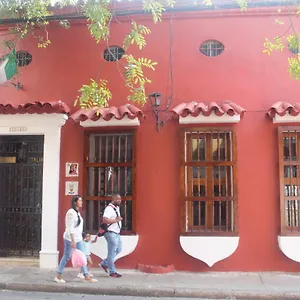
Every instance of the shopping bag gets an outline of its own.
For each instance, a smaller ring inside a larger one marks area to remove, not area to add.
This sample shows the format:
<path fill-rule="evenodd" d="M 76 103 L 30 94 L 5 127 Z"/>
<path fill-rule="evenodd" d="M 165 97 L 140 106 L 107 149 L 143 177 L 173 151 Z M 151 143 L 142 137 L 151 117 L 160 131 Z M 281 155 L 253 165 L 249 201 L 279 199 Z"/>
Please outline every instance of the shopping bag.
<path fill-rule="evenodd" d="M 77 249 L 74 249 L 72 255 L 71 259 L 73 267 L 75 268 L 79 268 L 87 265 L 87 259 L 85 254 L 81 251 Z"/>

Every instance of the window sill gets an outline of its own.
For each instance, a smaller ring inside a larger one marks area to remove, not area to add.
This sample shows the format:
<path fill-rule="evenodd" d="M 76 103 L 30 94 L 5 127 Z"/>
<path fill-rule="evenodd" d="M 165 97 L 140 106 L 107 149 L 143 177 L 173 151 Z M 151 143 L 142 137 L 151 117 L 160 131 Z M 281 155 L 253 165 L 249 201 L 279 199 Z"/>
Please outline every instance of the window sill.
<path fill-rule="evenodd" d="M 300 262 L 300 250 L 299 252 L 300 246 L 300 236 L 278 236 L 278 244 L 281 251 L 289 258 L 294 261 L 299 262 Z"/>
<path fill-rule="evenodd" d="M 238 246 L 239 242 L 239 236 L 201 236 L 180 236 L 180 243 L 183 250 L 189 255 L 193 257 L 206 263 L 211 268 L 217 262 L 227 258 L 233 254 L 236 250 Z"/>
<path fill-rule="evenodd" d="M 132 235 L 121 235 L 122 247 L 122 251 L 116 256 L 116 260 L 129 255 L 134 251 L 137 246 L 139 237 L 140 236 L 131 234 Z M 105 259 L 107 256 L 107 245 L 106 241 L 104 237 L 98 237 L 98 239 L 96 243 L 92 243 L 91 246 L 91 253 L 101 258 L 101 259 Z M 94 239 L 95 235 L 94 236 L 93 234 L 92 239 Z"/>
<path fill-rule="evenodd" d="M 203 236 L 203 237 L 207 236 L 209 237 L 213 236 L 220 237 L 230 237 L 234 236 L 238 237 L 238 233 L 236 232 L 219 232 L 213 231 L 215 232 L 185 232 L 181 233 L 181 236 L 194 236 L 199 237 Z"/>

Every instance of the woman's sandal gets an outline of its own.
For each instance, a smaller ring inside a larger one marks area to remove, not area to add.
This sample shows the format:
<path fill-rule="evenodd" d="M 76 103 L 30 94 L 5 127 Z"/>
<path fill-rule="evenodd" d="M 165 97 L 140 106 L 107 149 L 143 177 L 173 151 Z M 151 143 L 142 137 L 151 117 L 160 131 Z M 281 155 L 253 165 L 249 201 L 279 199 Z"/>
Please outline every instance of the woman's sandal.
<path fill-rule="evenodd" d="M 89 279 L 85 279 L 84 282 L 89 283 L 96 283 L 99 281 L 97 279 L 87 278 Z"/>

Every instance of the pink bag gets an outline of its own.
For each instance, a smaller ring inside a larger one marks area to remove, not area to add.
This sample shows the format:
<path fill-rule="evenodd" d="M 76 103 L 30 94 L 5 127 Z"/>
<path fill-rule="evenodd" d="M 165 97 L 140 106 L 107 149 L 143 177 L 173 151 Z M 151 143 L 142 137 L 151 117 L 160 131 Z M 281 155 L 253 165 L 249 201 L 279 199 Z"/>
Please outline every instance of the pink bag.
<path fill-rule="evenodd" d="M 87 265 L 87 259 L 85 254 L 81 251 L 77 249 L 74 249 L 72 255 L 71 259 L 73 267 L 76 268 L 80 268 Z"/>

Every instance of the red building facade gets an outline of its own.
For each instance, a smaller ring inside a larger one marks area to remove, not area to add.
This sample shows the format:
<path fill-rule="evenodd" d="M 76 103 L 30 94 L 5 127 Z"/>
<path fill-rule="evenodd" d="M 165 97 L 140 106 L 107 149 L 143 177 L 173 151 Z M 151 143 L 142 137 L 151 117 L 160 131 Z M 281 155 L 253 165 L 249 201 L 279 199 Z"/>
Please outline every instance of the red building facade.
<path fill-rule="evenodd" d="M 280 34 L 282 28 L 275 24 L 277 7 L 259 8 L 242 13 L 237 9 L 177 12 L 164 17 L 163 22 L 155 25 L 148 16 L 138 16 L 139 21 L 148 26 L 153 33 L 147 37 L 147 47 L 140 52 L 134 46 L 131 51 L 136 55 L 150 58 L 158 63 L 155 72 L 147 74 L 152 80 L 147 93 L 162 93 L 159 118 L 165 122 L 158 132 L 154 110 L 150 101 L 142 107 L 127 101 L 128 91 L 115 63 L 103 59 L 103 52 L 108 46 L 104 43 L 96 44 L 89 34 L 85 22 L 74 21 L 70 30 L 50 27 L 51 45 L 45 49 L 38 49 L 34 37 L 19 41 L 17 50 L 26 50 L 32 54 L 32 62 L 22 69 L 21 81 L 24 89 L 20 91 L 11 87 L 1 87 L 1 135 L 41 134 L 45 137 L 44 152 L 43 197 L 47 197 L 46 205 L 43 198 L 41 253 L 41 267 L 54 267 L 63 250 L 64 215 L 70 205 L 71 196 L 66 194 L 66 182 L 79 182 L 79 192 L 85 199 L 84 213 L 87 230 L 96 233 L 97 217 L 114 189 L 119 191 L 124 199 L 123 212 L 126 226 L 123 237 L 124 251 L 117 263 L 120 268 L 135 268 L 139 264 L 158 266 L 173 264 L 177 270 L 198 271 L 300 271 L 300 258 L 294 250 L 299 248 L 298 189 L 298 133 L 300 126 L 297 103 L 298 83 L 289 77 L 287 59 L 292 54 L 287 50 L 267 56 L 262 53 L 265 38 Z M 79 88 L 91 79 L 107 79 L 112 93 L 109 114 L 105 111 L 98 116 L 81 111 L 74 104 Z M 110 45 L 122 46 L 122 41 L 130 25 L 130 18 L 125 17 L 112 24 Z M 202 54 L 199 49 L 202 44 L 211 40 L 221 42 L 225 49 L 218 56 Z M 68 177 L 66 173 L 66 163 L 78 163 L 78 176 Z M 101 239 L 93 249 L 94 255 L 101 258 L 105 255 L 105 245 Z M 48 114 L 28 114 L 24 103 L 44 102 L 29 107 L 35 112 Z M 57 136 L 50 129 L 53 115 L 57 120 L 53 124 Z M 46 166 L 56 165 L 51 174 L 45 171 Z M 169 112 L 165 112 L 171 93 L 172 97 Z M 35 126 L 46 129 L 42 131 L 29 131 Z M 278 101 L 291 103 L 279 105 Z M 172 69 L 173 81 L 169 77 Z M 50 257 L 50 265 L 45 262 Z"/>

